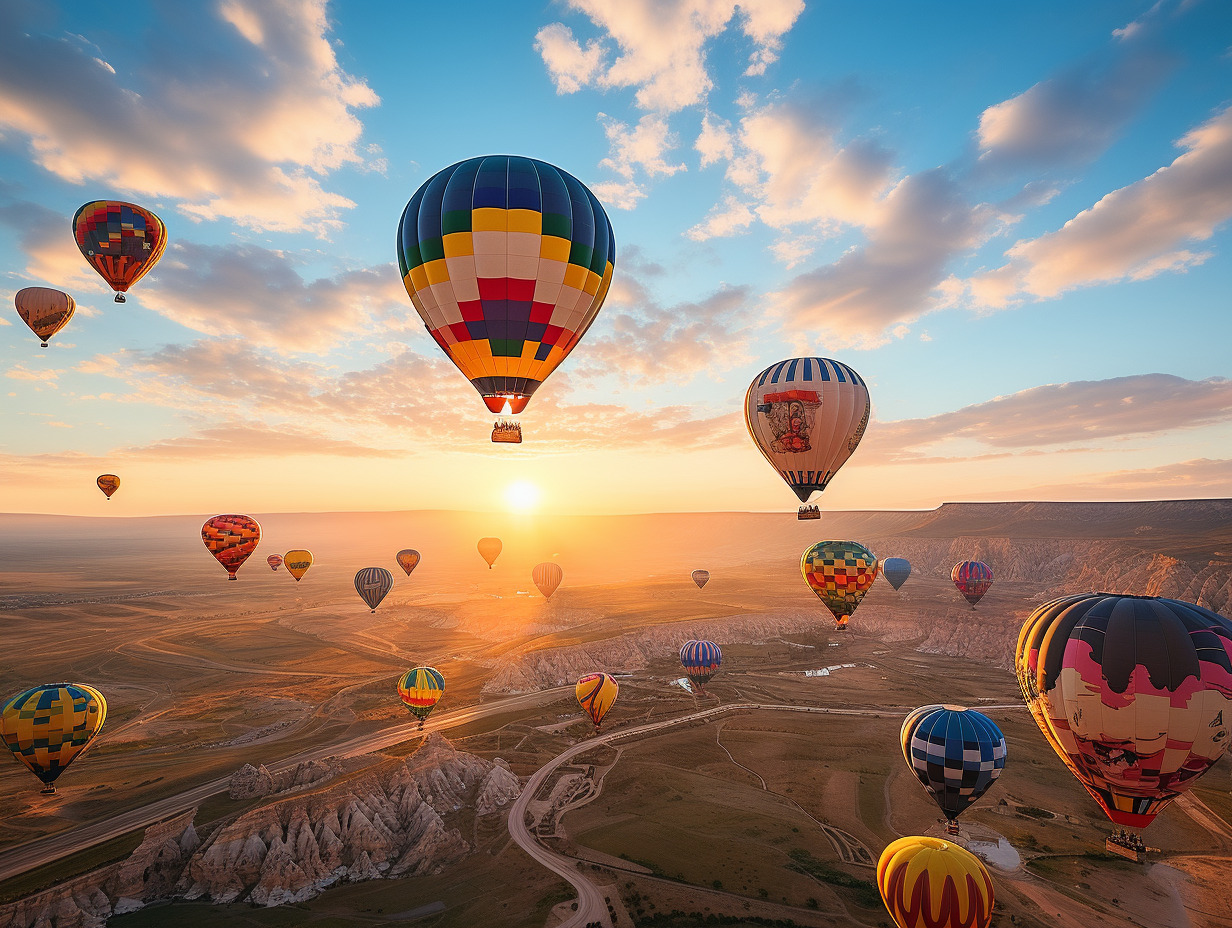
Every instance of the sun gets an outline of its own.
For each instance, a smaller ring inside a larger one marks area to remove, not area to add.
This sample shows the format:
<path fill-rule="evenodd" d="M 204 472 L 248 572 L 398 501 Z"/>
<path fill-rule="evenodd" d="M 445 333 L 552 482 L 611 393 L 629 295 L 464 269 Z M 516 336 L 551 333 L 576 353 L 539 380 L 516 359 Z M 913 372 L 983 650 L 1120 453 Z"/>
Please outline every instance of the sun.
<path fill-rule="evenodd" d="M 508 486 L 505 491 L 505 498 L 506 506 L 512 511 L 522 513 L 529 513 L 538 507 L 541 495 L 539 487 L 528 481 L 516 481 Z"/>

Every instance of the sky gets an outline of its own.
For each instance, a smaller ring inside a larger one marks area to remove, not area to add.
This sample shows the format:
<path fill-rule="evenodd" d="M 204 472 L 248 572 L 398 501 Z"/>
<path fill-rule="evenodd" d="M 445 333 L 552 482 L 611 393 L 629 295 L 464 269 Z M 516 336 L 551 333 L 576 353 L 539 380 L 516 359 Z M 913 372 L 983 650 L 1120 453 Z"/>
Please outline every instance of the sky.
<path fill-rule="evenodd" d="M 743 395 L 756 373 L 785 357 L 818 355 L 846 362 L 869 382 L 873 414 L 862 444 L 818 501 L 824 509 L 930 508 L 954 500 L 1194 498 L 1232 496 L 1232 7 L 1220 0 L 1035 4 L 674 0 L 356 4 L 243 0 L 106 5 L 13 0 L 0 5 L 0 274 L 0 511 L 100 515 L 226 512 L 519 508 L 565 513 L 794 509 L 798 501 L 753 447 L 743 424 Z M 618 248 L 613 286 L 595 324 L 522 414 L 523 445 L 492 445 L 483 401 L 427 334 L 398 277 L 394 231 L 407 200 L 437 170 L 478 154 L 520 154 L 556 164 L 588 185 L 607 209 Z M 171 241 L 160 263 L 120 304 L 78 252 L 69 225 L 76 208 L 92 199 L 129 199 L 157 212 Z M 78 313 L 44 351 L 16 314 L 11 296 L 28 285 L 61 288 L 74 296 Z M 117 472 L 124 484 L 109 503 L 93 484 L 98 473 Z"/>

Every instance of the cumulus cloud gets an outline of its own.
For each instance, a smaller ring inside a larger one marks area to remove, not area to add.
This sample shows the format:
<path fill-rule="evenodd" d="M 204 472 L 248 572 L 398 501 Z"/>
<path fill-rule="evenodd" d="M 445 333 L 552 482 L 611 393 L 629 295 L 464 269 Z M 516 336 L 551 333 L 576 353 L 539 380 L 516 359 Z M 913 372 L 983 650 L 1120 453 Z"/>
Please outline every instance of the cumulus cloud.
<path fill-rule="evenodd" d="M 1044 385 L 926 418 L 874 423 L 860 453 L 868 459 L 909 459 L 923 455 L 922 449 L 955 440 L 1018 453 L 1059 446 L 1118 440 L 1228 422 L 1232 422 L 1232 380 L 1217 378 L 1195 381 L 1167 374 L 1144 374 L 1100 380 Z"/>
<path fill-rule="evenodd" d="M 35 281 L 59 288 L 74 285 L 96 285 L 101 292 L 110 293 L 106 285 L 86 262 L 79 251 L 69 230 L 69 217 L 47 207 L 9 195 L 0 184 L 0 224 L 14 231 L 19 248 L 27 257 L 26 274 Z"/>
<path fill-rule="evenodd" d="M 609 168 L 626 179 L 633 179 L 635 167 L 639 169 L 649 177 L 660 175 L 670 176 L 687 169 L 683 163 L 670 164 L 664 157 L 665 153 L 673 149 L 677 143 L 675 137 L 670 131 L 666 118 L 655 114 L 644 115 L 634 127 L 599 114 L 605 121 L 605 131 L 613 153 L 599 164 L 603 167 Z"/>
<path fill-rule="evenodd" d="M 222 3 L 155 8 L 164 21 L 149 25 L 141 71 L 119 74 L 79 41 L 45 36 L 23 20 L 20 5 L 0 5 L 0 128 L 27 140 L 34 161 L 61 179 L 75 184 L 102 183 L 135 196 L 175 199 L 183 213 L 198 219 L 228 219 L 249 228 L 282 231 L 314 230 L 322 234 L 337 225 L 339 213 L 354 204 L 324 187 L 321 179 L 344 165 L 362 162 L 357 149 L 363 126 L 354 112 L 380 102 L 368 85 L 341 69 L 329 40 L 324 0 L 273 0 L 267 3 L 227 0 Z M 198 53 L 203 44 L 211 49 L 208 58 Z"/>
<path fill-rule="evenodd" d="M 1125 499 L 1223 498 L 1232 495 L 1232 460 L 1201 458 L 1152 467 L 1076 475 L 1064 483 L 1036 486 L 1023 493 L 1038 498 L 1065 498 L 1078 500 Z"/>
<path fill-rule="evenodd" d="M 367 446 L 350 440 L 333 438 L 319 431 L 282 424 L 275 428 L 259 422 L 239 421 L 196 429 L 184 436 L 157 440 L 149 444 L 118 449 L 113 453 L 115 457 L 145 460 L 224 458 L 250 459 L 262 456 L 287 456 L 318 455 L 336 457 L 399 457 L 403 452 Z"/>
<path fill-rule="evenodd" d="M 586 15 L 601 33 L 582 45 L 567 26 L 557 22 L 539 29 L 535 42 L 559 93 L 572 93 L 588 85 L 604 89 L 636 87 L 636 101 L 642 109 L 669 114 L 702 101 L 714 85 L 705 63 L 705 44 L 728 31 L 734 23 L 752 46 L 745 75 L 761 75 L 777 58 L 783 39 L 805 7 L 801 0 L 640 0 L 612 4 L 598 0 L 568 0 L 569 9 Z"/>
<path fill-rule="evenodd" d="M 1186 150 L 1168 165 L 1143 179 L 1108 194 L 1055 231 L 1031 240 L 1018 241 L 1007 253 L 1008 264 L 975 277 L 970 282 L 974 298 L 983 306 L 996 309 L 1027 298 L 1047 299 L 1082 286 L 1153 277 L 1167 271 L 1180 271 L 1206 260 L 1211 253 L 1191 247 L 1206 240 L 1232 216 L 1232 107 L 1225 108 L 1181 139 L 1178 146 Z"/>

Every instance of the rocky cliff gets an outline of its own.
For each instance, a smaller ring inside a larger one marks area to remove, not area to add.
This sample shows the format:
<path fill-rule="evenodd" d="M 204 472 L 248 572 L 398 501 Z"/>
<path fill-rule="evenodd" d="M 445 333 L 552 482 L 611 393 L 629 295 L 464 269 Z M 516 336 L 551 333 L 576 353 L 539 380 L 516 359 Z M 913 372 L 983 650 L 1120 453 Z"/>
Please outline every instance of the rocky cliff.
<path fill-rule="evenodd" d="M 205 898 L 218 903 L 244 901 L 265 906 L 302 901 L 337 883 L 438 872 L 472 850 L 451 821 L 457 812 L 472 807 L 480 816 L 501 810 L 520 794 L 520 782 L 504 763 L 456 751 L 444 737 L 433 732 L 411 758 L 260 807 L 216 828 L 202 841 L 193 825 L 194 811 L 147 829 L 143 843 L 129 858 L 0 909 L 0 925 L 16 928 L 99 928 L 112 915 L 133 911 L 155 900 Z"/>

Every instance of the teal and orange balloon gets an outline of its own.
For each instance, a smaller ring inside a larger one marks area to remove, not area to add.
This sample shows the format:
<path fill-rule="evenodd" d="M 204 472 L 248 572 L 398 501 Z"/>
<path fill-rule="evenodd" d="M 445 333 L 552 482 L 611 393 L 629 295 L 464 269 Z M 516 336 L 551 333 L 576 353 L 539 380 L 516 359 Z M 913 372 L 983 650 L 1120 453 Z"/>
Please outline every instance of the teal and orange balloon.
<path fill-rule="evenodd" d="M 205 522 L 201 531 L 203 542 L 209 551 L 228 572 L 230 580 L 237 580 L 237 571 L 254 551 L 259 542 L 261 534 L 260 525 L 249 516 L 237 514 L 227 514 L 213 517 Z"/>
<path fill-rule="evenodd" d="M 80 251 L 93 268 L 116 293 L 115 302 L 125 302 L 124 294 L 156 265 L 165 250 L 167 242 L 166 228 L 159 217 L 144 207 L 121 201 L 100 200 L 87 203 L 78 209 L 72 220 L 74 236 Z"/>
<path fill-rule="evenodd" d="M 400 699 L 405 707 L 419 720 L 418 729 L 422 730 L 426 720 L 444 695 L 445 687 L 443 675 L 434 668 L 425 666 L 410 669 L 400 678 L 397 687 Z"/>
<path fill-rule="evenodd" d="M 911 836 L 896 840 L 886 847 L 878 861 L 877 884 L 885 905 L 898 928 L 987 928 L 991 923 L 995 899 L 993 884 L 987 870 L 977 857 L 957 844 L 937 838 L 922 836 Z"/>
<path fill-rule="evenodd" d="M 107 712 L 107 701 L 95 687 L 76 683 L 55 683 L 31 688 L 9 699 L 0 710 L 0 735 L 15 757 L 45 784 L 44 793 L 56 793 L 54 782 L 75 759 L 85 752 L 103 727 Z"/>
<path fill-rule="evenodd" d="M 608 292 L 615 265 L 615 244 L 610 222 L 597 197 L 571 174 L 542 161 L 516 156 L 484 156 L 462 161 L 436 173 L 413 194 L 402 215 L 397 234 L 397 259 L 407 293 L 434 340 L 474 386 L 492 413 L 521 412 L 540 385 L 568 356 L 592 324 Z"/>

